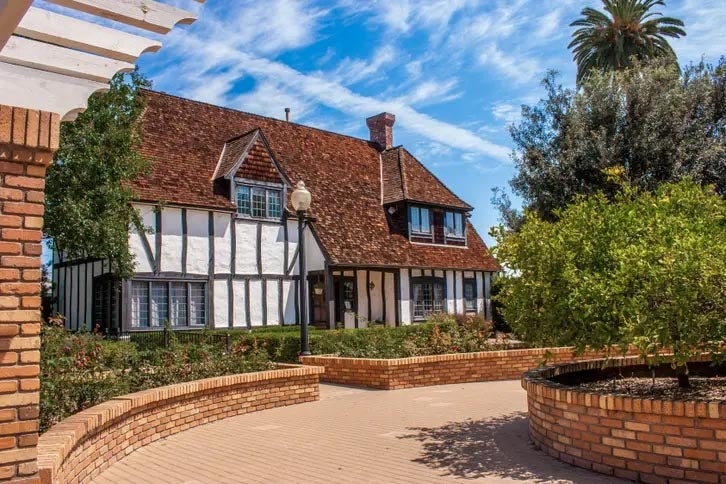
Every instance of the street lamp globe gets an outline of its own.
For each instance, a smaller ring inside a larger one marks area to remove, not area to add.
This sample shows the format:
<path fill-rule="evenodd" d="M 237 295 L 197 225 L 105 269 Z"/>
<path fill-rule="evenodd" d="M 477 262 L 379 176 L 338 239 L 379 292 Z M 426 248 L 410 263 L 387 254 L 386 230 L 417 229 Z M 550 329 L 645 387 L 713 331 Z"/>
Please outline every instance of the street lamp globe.
<path fill-rule="evenodd" d="M 305 186 L 304 181 L 299 181 L 295 189 L 291 194 L 290 198 L 291 204 L 293 208 L 296 212 L 304 212 L 308 210 L 310 206 L 311 202 L 311 195 Z"/>

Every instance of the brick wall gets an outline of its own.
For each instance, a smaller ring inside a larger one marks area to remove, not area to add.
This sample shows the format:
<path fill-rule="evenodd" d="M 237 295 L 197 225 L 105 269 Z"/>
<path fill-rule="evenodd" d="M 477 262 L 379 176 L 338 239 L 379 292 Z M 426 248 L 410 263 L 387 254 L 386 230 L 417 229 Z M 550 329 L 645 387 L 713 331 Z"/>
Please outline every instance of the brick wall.
<path fill-rule="evenodd" d="M 579 356 L 573 356 L 573 348 L 559 348 L 529 349 L 450 354 L 396 359 L 345 358 L 332 356 L 317 356 L 301 357 L 300 361 L 306 365 L 324 366 L 325 372 L 320 378 L 327 382 L 390 390 L 435 385 L 474 382 L 519 379 L 523 373 L 541 366 L 547 356 L 547 364 L 586 360 L 605 356 L 602 352 L 589 351 Z"/>
<path fill-rule="evenodd" d="M 41 252 L 41 242 L 44 207 L 45 172 L 58 145 L 59 127 L 59 115 L 24 109 L 0 106 L 0 482 L 39 483 L 36 461 L 37 425 L 39 397 L 39 359 Z"/>
<path fill-rule="evenodd" d="M 87 482 L 115 462 L 142 446 L 193 427 L 229 417 L 271 408 L 318 400 L 321 368 L 292 366 L 283 369 L 213 378 L 163 387 L 115 398 L 65 419 L 42 435 L 38 444 L 38 463 L 42 483 Z"/>
<path fill-rule="evenodd" d="M 602 473 L 628 479 L 651 483 L 726 483 L 726 402 L 702 402 L 649 399 L 593 394 L 547 380 L 557 374 L 600 368 L 601 361 L 589 361 L 552 369 L 534 371 L 525 375 L 521 383 L 528 395 L 530 436 L 536 445 L 554 457 L 574 465 Z M 609 362 L 610 366 L 629 366 L 645 363 L 640 358 L 622 358 Z"/>

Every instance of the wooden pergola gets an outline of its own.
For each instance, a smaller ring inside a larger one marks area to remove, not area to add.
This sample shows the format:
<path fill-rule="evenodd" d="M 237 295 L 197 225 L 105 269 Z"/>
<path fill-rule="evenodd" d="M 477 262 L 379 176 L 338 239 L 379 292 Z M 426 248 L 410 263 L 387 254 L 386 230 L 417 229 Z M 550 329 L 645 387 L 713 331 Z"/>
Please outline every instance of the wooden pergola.
<path fill-rule="evenodd" d="M 72 120 L 77 113 L 86 107 L 88 96 L 94 92 L 108 88 L 108 81 L 118 72 L 133 70 L 135 61 L 142 53 L 158 51 L 162 44 L 156 40 L 34 6 L 32 0 L 0 0 L 0 104 L 40 110 L 59 114 L 62 120 Z M 85 14 L 110 20 L 159 34 L 166 34 L 178 24 L 191 24 L 196 18 L 195 14 L 152 0 L 48 0 L 48 2 Z M 195 0 L 202 3 L 206 0 Z"/>
<path fill-rule="evenodd" d="M 72 120 L 86 108 L 88 97 L 95 92 L 108 89 L 108 82 L 117 72 L 133 71 L 136 60 L 142 53 L 157 51 L 161 46 L 159 35 L 147 34 L 156 38 L 128 33 L 123 24 L 151 33 L 166 34 L 178 24 L 191 24 L 196 18 L 194 14 L 154 0 L 45 0 L 64 8 L 53 11 L 33 5 L 33 0 L 0 0 L 0 436 L 0 483 L 37 484 L 48 478 L 38 457 L 40 293 L 44 183 L 45 170 L 58 146 L 60 122 Z"/>

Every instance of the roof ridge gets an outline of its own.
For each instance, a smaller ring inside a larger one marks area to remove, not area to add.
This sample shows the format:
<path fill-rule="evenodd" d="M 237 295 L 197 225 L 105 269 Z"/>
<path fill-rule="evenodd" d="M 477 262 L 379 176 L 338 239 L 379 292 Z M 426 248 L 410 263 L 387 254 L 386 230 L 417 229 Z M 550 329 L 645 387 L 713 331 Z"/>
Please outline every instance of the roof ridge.
<path fill-rule="evenodd" d="M 437 176 L 430 170 L 408 150 L 404 146 L 399 147 L 404 151 L 414 160 L 436 180 L 445 189 L 456 199 L 460 201 L 464 205 L 469 208 L 470 211 L 475 208 L 470 204 L 465 201 L 455 193 Z"/>
<path fill-rule="evenodd" d="M 283 124 L 288 124 L 325 133 L 347 138 L 364 143 L 371 147 L 371 141 L 363 138 L 332 131 L 312 126 L 262 115 L 224 106 L 217 105 L 207 102 L 190 99 L 166 92 L 145 88 L 139 88 L 142 91 L 174 98 L 186 102 L 193 103 L 227 111 L 238 113 Z"/>

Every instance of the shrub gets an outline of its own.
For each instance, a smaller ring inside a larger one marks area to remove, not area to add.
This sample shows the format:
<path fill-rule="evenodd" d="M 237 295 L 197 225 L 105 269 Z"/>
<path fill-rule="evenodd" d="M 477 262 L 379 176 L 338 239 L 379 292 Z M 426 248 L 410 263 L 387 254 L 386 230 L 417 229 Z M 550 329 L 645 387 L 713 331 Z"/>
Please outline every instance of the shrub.
<path fill-rule="evenodd" d="M 228 354 L 217 345 L 204 342 L 197 344 L 179 342 L 173 332 L 170 336 L 169 348 L 152 348 L 150 345 L 141 351 L 133 341 L 104 341 L 99 334 L 87 333 L 70 333 L 62 327 L 62 319 L 43 327 L 41 337 L 41 351 L 40 428 L 41 432 L 68 416 L 119 395 L 170 384 L 223 375 L 265 370 L 273 368 L 267 353 L 254 344 L 235 343 Z"/>
<path fill-rule="evenodd" d="M 503 284 L 500 298 L 504 304 L 504 315 L 515 331 L 529 342 L 539 345 L 574 345 L 579 351 L 588 346 L 599 349 L 612 345 L 636 345 L 643 355 L 653 355 L 665 349 L 673 351 L 668 359 L 679 372 L 679 383 L 688 387 L 687 361 L 704 351 L 716 357 L 726 333 L 726 201 L 709 189 L 686 181 L 661 186 L 653 193 L 644 193 L 625 187 L 612 203 L 602 194 L 583 199 L 557 214 L 557 222 L 545 222 L 529 213 L 519 233 L 497 232 L 496 256 L 510 271 L 501 280 Z"/>

